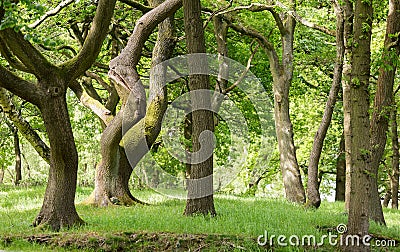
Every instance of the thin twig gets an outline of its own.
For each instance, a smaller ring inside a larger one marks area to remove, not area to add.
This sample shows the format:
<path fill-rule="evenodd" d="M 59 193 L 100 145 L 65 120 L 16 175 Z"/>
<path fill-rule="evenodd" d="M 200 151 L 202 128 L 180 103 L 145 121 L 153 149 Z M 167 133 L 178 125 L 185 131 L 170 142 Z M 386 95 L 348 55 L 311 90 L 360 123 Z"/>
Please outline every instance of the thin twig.
<path fill-rule="evenodd" d="M 41 24 L 48 18 L 52 16 L 54 16 L 58 14 L 61 10 L 69 5 L 75 1 L 73 0 L 66 0 L 62 2 L 53 9 L 49 11 L 48 11 L 38 20 L 32 24 L 29 25 L 29 28 L 33 28 L 34 29 Z"/>

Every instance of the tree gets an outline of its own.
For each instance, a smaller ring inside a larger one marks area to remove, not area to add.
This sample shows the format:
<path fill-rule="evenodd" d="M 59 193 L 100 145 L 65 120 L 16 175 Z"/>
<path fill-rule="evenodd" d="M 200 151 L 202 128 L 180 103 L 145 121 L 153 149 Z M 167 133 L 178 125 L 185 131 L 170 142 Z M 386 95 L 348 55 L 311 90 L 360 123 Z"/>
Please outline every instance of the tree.
<path fill-rule="evenodd" d="M 348 227 L 348 231 L 346 235 L 356 235 L 362 238 L 368 234 L 369 224 L 369 206 L 371 202 L 372 190 L 370 182 L 371 170 L 369 170 L 371 159 L 371 155 L 369 146 L 369 93 L 368 89 L 370 74 L 370 51 L 372 28 L 372 1 L 357 0 L 355 4 L 354 19 L 354 32 L 351 63 L 351 78 L 348 89 L 348 92 L 344 92 L 345 127 L 344 125 L 345 133 L 346 159 L 347 159 L 346 166 L 350 171 L 351 181 L 349 205 Z M 359 246 L 356 244 L 346 244 L 345 251 L 369 251 L 370 247 L 363 243 Z"/>
<path fill-rule="evenodd" d="M 399 160 L 400 156 L 399 149 L 399 141 L 397 129 L 398 129 L 397 118 L 397 108 L 395 99 L 393 96 L 393 105 L 390 116 L 391 122 L 391 136 L 393 156 L 392 157 L 392 174 L 389 175 L 391 188 L 390 187 L 391 194 L 391 198 L 392 202 L 391 205 L 393 209 L 398 209 L 398 203 L 399 181 Z M 393 93 L 396 94 L 397 92 Z"/>
<path fill-rule="evenodd" d="M 67 108 L 66 97 L 67 88 L 93 64 L 100 50 L 103 41 L 106 36 L 116 0 L 100 0 L 89 32 L 84 41 L 82 48 L 75 57 L 59 65 L 53 64 L 25 38 L 23 34 L 12 28 L 6 28 L 0 31 L 0 39 L 4 46 L 2 50 L 18 59 L 16 65 L 13 61 L 9 63 L 18 69 L 33 74 L 37 80 L 37 83 L 24 80 L 3 66 L 0 66 L 0 86 L 6 89 L 39 108 L 45 125 L 50 144 L 50 168 L 47 186 L 42 207 L 34 222 L 33 226 L 44 225 L 56 230 L 83 223 L 82 219 L 78 215 L 74 206 L 77 175 L 78 157 Z M 4 15 L 9 15 L 2 5 L 0 20 L 4 19 Z M 8 61 L 12 58 L 5 56 Z"/>
<path fill-rule="evenodd" d="M 211 155 L 199 163 L 191 163 L 189 174 L 188 186 L 188 196 L 184 215 L 192 215 L 198 213 L 215 216 L 216 214 L 213 197 L 213 184 L 212 180 L 213 168 L 213 155 Z M 195 110 L 196 107 L 205 108 L 211 108 L 211 97 L 203 92 L 201 95 L 192 92 L 190 96 L 191 101 L 191 105 L 194 110 L 191 115 L 192 119 L 192 135 L 193 153 L 200 151 L 202 145 L 210 147 L 210 137 L 205 137 L 204 142 L 200 143 L 200 134 L 204 131 L 214 131 L 214 122 L 212 110 Z M 201 14 L 201 5 L 200 0 L 183 0 L 185 31 L 187 50 L 188 54 L 201 53 L 205 53 L 206 49 Z M 201 90 L 201 89 L 208 90 L 210 87 L 209 76 L 198 74 L 189 74 L 189 87 L 190 91 Z M 192 73 L 199 69 L 205 70 L 202 72 L 206 74 L 207 66 L 207 61 L 206 57 L 202 57 L 199 63 L 189 59 L 189 71 Z"/>
<path fill-rule="evenodd" d="M 337 1 L 334 1 L 335 12 L 336 16 L 336 56 L 333 80 L 332 86 L 329 95 L 325 108 L 324 114 L 321 123 L 315 136 L 309 162 L 308 169 L 307 198 L 307 206 L 315 207 L 318 208 L 321 202 L 318 179 L 318 164 L 319 162 L 324 140 L 332 118 L 333 111 L 337 98 L 342 78 L 344 51 L 345 51 L 344 44 L 344 24 L 343 11 Z"/>
<path fill-rule="evenodd" d="M 138 20 L 133 32 L 126 46 L 119 55 L 110 62 L 110 68 L 109 77 L 117 83 L 121 97 L 125 96 L 122 107 L 115 117 L 110 121 L 103 121 L 107 126 L 102 134 L 101 143 L 101 151 L 102 159 L 96 170 L 95 188 L 92 194 L 85 202 L 92 205 L 105 206 L 112 204 L 131 205 L 139 201 L 129 192 L 129 179 L 133 170 L 142 157 L 146 154 L 158 135 L 161 128 L 162 118 L 167 105 L 166 88 L 164 87 L 163 70 L 158 69 L 159 72 L 151 72 L 150 91 L 151 102 L 146 109 L 146 101 L 145 90 L 137 71 L 137 65 L 141 57 L 144 45 L 156 26 L 160 24 L 157 41 L 153 50 L 152 65 L 154 66 L 169 58 L 175 45 L 173 36 L 174 32 L 172 17 L 175 11 L 181 7 L 181 0 L 168 0 L 163 3 L 156 1 L 151 1 L 153 9 L 145 14 Z"/>
<path fill-rule="evenodd" d="M 379 165 L 383 155 L 385 148 L 390 115 L 390 106 L 392 106 L 393 88 L 398 59 L 400 52 L 400 44 L 398 43 L 398 39 L 400 31 L 400 22 L 398 22 L 400 15 L 399 11 L 400 7 L 400 1 L 396 0 L 389 0 L 389 11 L 387 19 L 385 40 L 384 43 L 384 51 L 382 57 L 383 63 L 379 70 L 379 74 L 374 101 L 374 106 L 372 115 L 370 128 L 371 140 L 370 146 L 371 158 L 371 169 L 372 200 L 370 206 L 370 218 L 379 223 L 385 225 L 384 217 L 380 200 L 380 196 L 378 190 L 378 181 L 377 181 Z"/>
<path fill-rule="evenodd" d="M 240 33 L 254 38 L 258 41 L 268 57 L 269 61 L 269 65 L 273 80 L 274 106 L 275 124 L 276 134 L 280 156 L 280 164 L 286 196 L 289 201 L 299 203 L 305 203 L 306 199 L 299 166 L 297 161 L 296 150 L 293 139 L 293 126 L 291 122 L 289 111 L 289 90 L 292 83 L 293 75 L 293 50 L 294 36 L 296 21 L 292 11 L 285 6 L 281 6 L 285 11 L 281 13 L 277 12 L 274 5 L 253 4 L 249 6 L 240 6 L 231 10 L 219 13 L 232 29 Z M 277 50 L 267 37 L 258 31 L 250 27 L 247 27 L 239 23 L 237 19 L 227 12 L 243 10 L 244 9 L 256 12 L 267 10 L 271 13 L 279 30 L 280 37 L 282 41 L 281 54 L 281 58 L 279 58 Z M 291 7 L 295 8 L 295 1 L 289 1 Z"/>

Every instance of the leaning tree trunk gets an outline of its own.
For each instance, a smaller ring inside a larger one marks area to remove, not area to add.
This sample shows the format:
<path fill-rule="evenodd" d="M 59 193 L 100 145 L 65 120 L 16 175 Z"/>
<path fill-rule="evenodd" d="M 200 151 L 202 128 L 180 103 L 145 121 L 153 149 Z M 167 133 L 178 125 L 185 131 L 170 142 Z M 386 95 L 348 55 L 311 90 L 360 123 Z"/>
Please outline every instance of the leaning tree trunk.
<path fill-rule="evenodd" d="M 197 213 L 214 216 L 216 215 L 213 197 L 213 184 L 212 180 L 213 170 L 213 156 L 212 154 L 200 163 L 191 163 L 188 182 L 187 186 L 188 190 L 188 196 L 184 213 L 186 215 L 192 215 Z M 206 52 L 203 25 L 201 18 L 201 5 L 200 0 L 183 0 L 185 30 L 187 50 L 189 54 Z M 200 138 L 200 134 L 204 131 L 214 131 L 214 125 L 213 114 L 211 110 L 194 110 L 192 113 L 192 135 L 193 153 L 201 150 Z M 209 76 L 205 75 L 193 74 L 189 76 L 189 87 L 192 92 L 199 89 L 208 90 L 210 87 Z M 190 97 L 192 106 L 194 108 L 199 106 L 205 108 L 211 108 L 211 97 L 204 93 L 200 95 L 191 93 Z M 207 61 L 205 56 L 197 62 L 189 60 L 189 70 L 194 73 L 199 69 L 203 69 L 205 74 L 207 67 Z M 201 143 L 209 146 L 208 143 Z M 210 141 L 209 137 L 206 141 Z"/>
<path fill-rule="evenodd" d="M 392 147 L 393 154 L 392 161 L 392 173 L 390 177 L 391 191 L 391 197 L 392 203 L 391 205 L 393 209 L 398 209 L 398 204 L 399 182 L 399 161 L 400 157 L 399 148 L 399 142 L 397 128 L 397 107 L 395 104 L 395 100 L 393 97 L 394 101 L 394 104 L 392 108 L 391 115 L 391 129 L 392 135 L 391 133 Z"/>
<path fill-rule="evenodd" d="M 337 21 L 336 22 L 336 58 L 333 81 L 326 104 L 322 120 L 314 139 L 313 146 L 311 151 L 308 169 L 307 198 L 307 206 L 317 208 L 320 206 L 321 200 L 319 191 L 318 174 L 318 165 L 320 158 L 324 141 L 331 121 L 339 90 L 342 77 L 343 68 L 344 46 L 344 23 L 343 12 L 338 4 L 334 4 Z"/>
<path fill-rule="evenodd" d="M 75 144 L 66 103 L 66 91 L 59 87 L 52 87 L 48 85 L 49 92 L 42 100 L 40 107 L 48 136 L 51 150 L 50 155 L 50 168 L 47 186 L 42 207 L 34 222 L 33 226 L 49 226 L 54 230 L 70 227 L 78 224 L 82 224 L 83 220 L 78 215 L 74 203 L 77 177 L 78 161 L 78 156 Z"/>
<path fill-rule="evenodd" d="M 288 17 L 286 24 L 287 33 L 282 36 L 283 45 L 282 46 L 282 69 L 281 73 L 273 73 L 274 106 L 275 124 L 279 150 L 280 154 L 280 164 L 286 196 L 286 198 L 290 201 L 298 203 L 305 203 L 306 199 L 300 171 L 296 155 L 296 149 L 294 145 L 293 132 L 293 128 L 290 117 L 289 108 L 289 90 L 292 82 L 293 72 L 293 47 L 294 37 L 295 21 L 293 17 Z"/>
<path fill-rule="evenodd" d="M 345 115 L 345 135 L 346 157 L 350 165 L 345 167 L 350 170 L 351 181 L 348 222 L 348 230 L 345 236 L 352 235 L 357 235 L 360 239 L 369 234 L 369 208 L 372 188 L 370 182 L 371 170 L 369 170 L 371 160 L 369 132 L 370 121 L 369 120 L 369 95 L 370 61 L 370 51 L 372 28 L 372 4 L 363 0 L 357 0 L 355 5 L 354 26 L 354 45 L 352 51 L 352 61 L 351 78 L 349 92 L 344 93 L 344 107 L 349 113 Z M 345 244 L 344 251 L 370 251 L 370 247 L 363 243 L 358 246 L 355 244 Z"/>

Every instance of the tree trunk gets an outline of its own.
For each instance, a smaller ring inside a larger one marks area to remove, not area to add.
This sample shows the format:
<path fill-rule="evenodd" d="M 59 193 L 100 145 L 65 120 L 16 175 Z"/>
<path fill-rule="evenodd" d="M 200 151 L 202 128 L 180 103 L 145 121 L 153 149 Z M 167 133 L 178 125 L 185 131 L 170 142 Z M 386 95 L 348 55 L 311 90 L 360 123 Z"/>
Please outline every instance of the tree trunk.
<path fill-rule="evenodd" d="M 55 230 L 62 228 L 66 228 L 83 223 L 76 211 L 74 203 L 77 177 L 78 161 L 78 156 L 71 127 L 65 96 L 67 91 L 57 86 L 53 87 L 49 86 L 47 89 L 49 92 L 43 99 L 40 109 L 42 113 L 43 119 L 49 139 L 51 151 L 50 156 L 50 168 L 47 186 L 42 207 L 33 224 L 35 226 L 48 226 Z M 57 83 L 55 80 L 49 83 Z"/>
<path fill-rule="evenodd" d="M 344 103 L 345 111 L 350 112 L 345 114 L 345 135 L 346 157 L 349 166 L 345 166 L 350 170 L 351 181 L 348 222 L 348 230 L 345 236 L 352 235 L 357 235 L 361 239 L 368 234 L 369 224 L 369 208 L 371 196 L 370 170 L 369 169 L 371 160 L 369 132 L 369 93 L 368 89 L 370 74 L 370 51 L 372 27 L 372 2 L 361 0 L 357 0 L 355 4 L 354 27 L 354 42 L 352 52 L 352 58 L 351 81 L 349 91 L 344 94 Z M 345 244 L 345 251 L 370 251 L 370 247 L 360 242 L 360 247 L 355 244 Z"/>
<path fill-rule="evenodd" d="M 336 162 L 336 178 L 335 201 L 345 201 L 345 197 L 346 177 L 346 170 L 345 149 L 345 143 L 344 136 L 343 134 L 340 142 L 339 155 Z"/>
<path fill-rule="evenodd" d="M 188 184 L 188 196 L 184 215 L 192 215 L 198 213 L 206 215 L 216 216 L 213 197 L 213 183 L 212 179 L 213 171 L 213 155 L 211 154 L 206 160 L 198 163 L 191 162 Z M 214 125 L 213 114 L 211 110 L 211 97 L 203 93 L 200 95 L 191 93 L 190 97 L 193 110 L 192 115 L 192 133 L 193 153 L 200 151 L 202 145 L 210 146 L 211 137 L 205 137 L 205 142 L 200 143 L 200 134 L 204 131 L 214 131 Z M 201 19 L 201 5 L 200 0 L 183 0 L 185 29 L 187 50 L 189 54 L 198 53 L 205 53 L 206 51 L 203 27 L 203 23 Z M 189 76 L 189 85 L 191 92 L 200 89 L 209 90 L 210 86 L 209 81 L 209 76 L 203 75 L 195 75 L 193 74 Z M 189 71 L 194 72 L 198 69 L 204 69 L 206 73 L 207 61 L 205 57 L 195 63 L 189 59 Z M 196 107 L 209 108 L 209 110 L 195 110 Z"/>
<path fill-rule="evenodd" d="M 137 75 L 133 73 L 133 76 L 125 75 L 127 80 L 137 80 L 127 85 L 134 88 L 129 97 L 127 103 L 103 132 L 101 142 L 102 156 L 102 160 L 96 170 L 95 189 L 91 196 L 85 200 L 85 204 L 92 204 L 100 206 L 107 206 L 111 204 L 128 205 L 140 202 L 131 193 L 129 189 L 129 180 L 132 173 L 133 169 L 141 159 L 147 152 L 156 139 L 160 131 L 162 119 L 167 106 L 164 69 L 159 68 L 152 70 L 150 80 L 150 98 L 151 102 L 146 113 L 146 99 L 144 89 Z M 152 67 L 168 59 L 172 53 L 175 44 L 173 39 L 174 35 L 173 17 L 168 17 L 165 21 L 160 20 L 159 30 L 156 44 L 153 50 Z M 163 1 L 153 0 L 152 4 L 157 5 Z M 135 68 L 135 65 L 130 67 Z M 127 121 L 128 118 L 132 120 Z"/>
<path fill-rule="evenodd" d="M 3 184 L 4 176 L 4 169 L 2 166 L 0 169 L 0 185 Z"/>
<path fill-rule="evenodd" d="M 374 108 L 370 126 L 371 136 L 371 152 L 372 156 L 370 169 L 372 173 L 371 179 L 372 191 L 372 201 L 370 207 L 370 219 L 384 225 L 386 224 L 384 218 L 378 190 L 378 173 L 379 165 L 385 149 L 387 132 L 388 128 L 388 123 L 390 115 L 390 107 L 392 104 L 392 97 L 396 66 L 396 62 L 400 52 L 400 46 L 398 45 L 394 47 L 390 45 L 398 38 L 393 38 L 393 34 L 396 34 L 400 32 L 400 14 L 398 10 L 400 9 L 400 1 L 396 0 L 389 0 L 389 12 L 387 22 L 385 41 L 385 48 L 382 57 L 384 66 L 380 67 L 374 103 Z"/>
<path fill-rule="evenodd" d="M 338 4 L 335 4 L 335 11 L 337 20 L 336 23 L 336 57 L 333 81 L 329 94 L 322 120 L 314 139 L 313 146 L 311 151 L 308 169 L 307 198 L 307 206 L 318 208 L 320 205 L 321 201 L 318 182 L 318 165 L 323 147 L 323 143 L 327 133 L 332 117 L 334 107 L 336 103 L 341 81 L 343 69 L 344 45 L 344 23 L 343 12 Z"/>
<path fill-rule="evenodd" d="M 382 204 L 383 207 L 387 208 L 392 196 L 391 191 L 391 189 L 388 189 L 385 194 Z"/>
<path fill-rule="evenodd" d="M 343 97 L 350 97 L 350 94 L 351 66 L 352 40 L 353 36 L 353 22 L 354 17 L 353 4 L 350 0 L 345 0 L 343 8 L 344 12 L 344 18 L 345 22 L 344 27 L 345 53 L 343 71 L 342 85 L 343 93 Z M 345 158 L 346 175 L 345 182 L 345 208 L 347 212 L 349 211 L 350 191 L 351 191 L 350 187 L 351 183 L 350 168 L 349 168 L 351 164 L 350 159 Z M 345 105 L 347 101 L 343 100 L 343 107 L 344 119 L 349 118 L 349 106 Z M 344 125 L 345 129 L 350 123 L 345 121 Z M 345 135 L 345 146 L 347 139 Z M 337 4 L 341 1 L 336 1 Z M 344 135 L 346 134 L 344 131 Z"/>
<path fill-rule="evenodd" d="M 391 195 L 392 205 L 391 205 L 393 209 L 398 209 L 398 203 L 399 181 L 399 160 L 400 156 L 399 149 L 399 142 L 397 128 L 397 107 L 394 99 L 393 105 L 391 113 L 391 129 L 392 135 L 391 133 L 392 147 L 393 154 L 392 161 L 392 173 L 390 177 L 391 185 Z"/>
<path fill-rule="evenodd" d="M 22 168 L 21 157 L 20 140 L 18 134 L 18 129 L 14 128 L 13 131 L 14 144 L 15 160 L 15 179 L 14 183 L 15 185 L 19 185 L 19 184 L 22 179 Z"/>

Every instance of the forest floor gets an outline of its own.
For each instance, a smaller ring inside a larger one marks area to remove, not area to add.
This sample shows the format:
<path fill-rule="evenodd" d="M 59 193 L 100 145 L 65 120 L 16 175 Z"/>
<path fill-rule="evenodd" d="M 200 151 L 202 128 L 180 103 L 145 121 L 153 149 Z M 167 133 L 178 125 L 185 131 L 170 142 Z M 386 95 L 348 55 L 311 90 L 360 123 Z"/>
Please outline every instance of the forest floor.
<path fill-rule="evenodd" d="M 13 251 L 263 251 L 267 250 L 278 251 L 337 251 L 340 232 L 339 226 L 343 227 L 347 220 L 343 203 L 333 203 L 323 202 L 319 210 L 309 210 L 281 199 L 274 199 L 236 196 L 219 194 L 215 196 L 215 204 L 218 215 L 214 218 L 200 216 L 190 217 L 183 217 L 185 201 L 167 198 L 149 190 L 133 191 L 133 194 L 150 205 L 137 205 L 130 207 L 117 206 L 106 208 L 95 208 L 78 204 L 91 193 L 92 188 L 77 188 L 77 211 L 87 224 L 83 226 L 57 232 L 32 228 L 31 224 L 40 208 L 45 187 L 0 186 L 0 250 Z M 400 251 L 400 210 L 384 209 L 387 227 L 371 224 L 370 232 L 373 239 L 373 251 Z M 278 243 L 278 236 L 285 237 L 284 243 L 296 242 L 296 236 L 299 240 L 299 245 L 287 246 Z M 315 242 L 302 242 L 304 237 L 315 236 Z M 330 242 L 322 237 L 330 235 L 336 238 Z M 386 246 L 377 247 L 377 241 L 386 242 Z M 260 247 L 258 241 L 266 244 Z M 269 240 L 273 240 L 272 247 Z"/>

